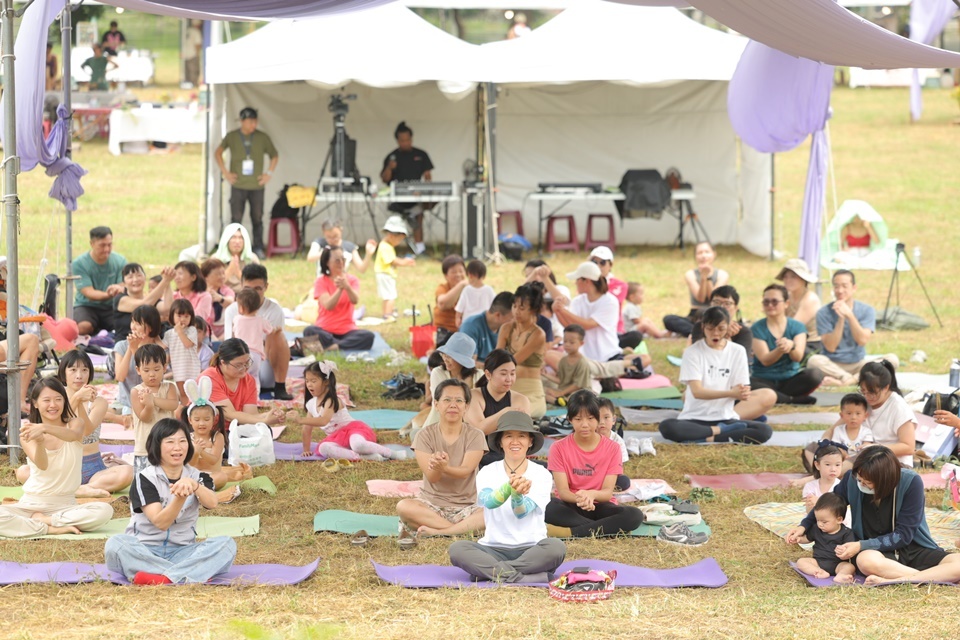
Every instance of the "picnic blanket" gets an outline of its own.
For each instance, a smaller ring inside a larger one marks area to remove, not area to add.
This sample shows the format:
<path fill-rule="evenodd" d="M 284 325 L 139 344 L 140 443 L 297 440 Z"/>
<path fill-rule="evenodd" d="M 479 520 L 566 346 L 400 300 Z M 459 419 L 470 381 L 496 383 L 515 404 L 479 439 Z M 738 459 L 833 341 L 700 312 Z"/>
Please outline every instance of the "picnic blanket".
<path fill-rule="evenodd" d="M 63 563 L 48 563 L 28 564 L 0 561 L 0 585 L 7 585 L 50 582 L 64 584 L 104 581 L 119 585 L 126 585 L 130 584 L 122 574 L 109 570 L 105 564 Z M 319 559 L 303 566 L 293 566 L 274 564 L 233 565 L 228 571 L 214 577 L 205 584 L 235 586 L 266 585 L 274 586 L 299 584 L 311 576 L 316 570 L 319 563 Z"/>
<path fill-rule="evenodd" d="M 802 502 L 796 503 L 768 503 L 750 506 L 744 509 L 744 514 L 751 520 L 780 537 L 785 538 L 790 529 L 798 525 L 808 512 Z M 960 528 L 960 511 L 944 511 L 926 506 L 925 511 L 926 520 L 932 536 L 936 543 L 947 550 L 955 550 L 954 542 L 958 536 Z"/>
<path fill-rule="evenodd" d="M 331 532 L 352 535 L 361 530 L 366 530 L 371 537 L 386 536 L 399 536 L 399 518 L 395 516 L 372 515 L 340 510 L 326 510 L 318 513 L 314 519 L 314 532 Z M 655 537 L 659 531 L 660 526 L 642 524 L 629 535 L 636 537 Z M 711 534 L 711 529 L 703 522 L 690 527 L 691 531 Z"/>
<path fill-rule="evenodd" d="M 647 389 L 652 389 L 672 387 L 673 385 L 670 379 L 665 376 L 658 374 L 654 374 L 643 379 L 627 378 L 619 378 L 622 389 L 626 390 Z"/>
<path fill-rule="evenodd" d="M 567 560 L 556 571 L 557 575 L 578 567 L 587 567 L 608 572 L 616 570 L 616 587 L 665 588 L 694 587 L 719 588 L 725 585 L 728 579 L 714 558 L 707 558 L 692 565 L 671 569 L 654 569 L 595 559 Z M 379 578 L 386 582 L 408 588 L 425 588 L 460 587 L 493 588 L 501 586 L 548 587 L 547 583 L 534 583 L 519 585 L 508 585 L 487 581 L 477 581 L 464 571 L 456 567 L 436 565 L 412 565 L 390 566 L 382 565 L 370 560 Z"/>
<path fill-rule="evenodd" d="M 101 440 L 106 440 L 124 442 L 133 442 L 135 439 L 133 429 L 126 429 L 123 425 L 115 423 L 104 422 L 101 427 L 100 436 Z M 276 440 L 285 431 L 286 426 L 282 425 L 280 426 L 271 427 L 273 434 L 273 439 Z M 100 450 L 104 450 L 103 445 Z"/>

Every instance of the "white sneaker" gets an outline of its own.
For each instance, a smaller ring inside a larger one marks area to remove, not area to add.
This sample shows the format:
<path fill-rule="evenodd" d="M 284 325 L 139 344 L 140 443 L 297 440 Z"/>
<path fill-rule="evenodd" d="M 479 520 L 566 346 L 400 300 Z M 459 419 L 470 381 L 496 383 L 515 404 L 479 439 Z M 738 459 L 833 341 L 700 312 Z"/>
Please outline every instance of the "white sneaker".
<path fill-rule="evenodd" d="M 638 456 L 642 455 L 641 454 L 640 449 L 640 440 L 636 438 L 629 438 L 625 441 L 625 445 L 629 455 Z"/>
<path fill-rule="evenodd" d="M 650 455 L 655 456 L 657 455 L 656 451 L 654 447 L 652 438 L 645 438 L 639 441 L 639 455 Z"/>
<path fill-rule="evenodd" d="M 391 456 L 391 459 L 395 460 L 400 461 L 408 459 L 410 452 L 404 449 L 400 450 L 395 450 Z"/>

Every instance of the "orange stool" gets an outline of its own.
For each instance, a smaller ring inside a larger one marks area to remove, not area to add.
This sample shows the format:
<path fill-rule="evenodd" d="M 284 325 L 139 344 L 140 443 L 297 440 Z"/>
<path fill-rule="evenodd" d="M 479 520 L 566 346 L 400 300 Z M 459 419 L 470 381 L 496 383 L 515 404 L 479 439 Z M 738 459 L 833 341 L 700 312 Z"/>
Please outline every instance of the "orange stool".
<path fill-rule="evenodd" d="M 525 237 L 523 224 L 522 213 L 516 210 L 510 210 L 506 211 L 498 211 L 498 236 L 504 233 L 503 230 L 503 223 L 505 219 L 513 220 L 514 222 L 516 235 L 523 236 Z"/>
<path fill-rule="evenodd" d="M 554 215 L 549 218 L 547 228 L 545 245 L 545 249 L 548 253 L 558 249 L 580 251 L 574 215 Z M 557 241 L 555 235 L 555 225 L 564 221 L 567 225 L 567 239 L 562 241 Z"/>
<path fill-rule="evenodd" d="M 269 259 L 275 254 L 295 254 L 299 249 L 301 240 L 296 218 L 272 218 L 270 224 L 266 254 Z M 282 225 L 286 226 L 290 239 L 288 244 L 278 244 L 278 228 Z"/>
<path fill-rule="evenodd" d="M 584 250 L 589 251 L 598 246 L 607 246 L 614 252 L 616 251 L 615 228 L 614 218 L 612 214 L 606 214 L 592 213 L 588 215 L 586 237 L 584 245 Z M 605 220 L 609 225 L 606 239 L 596 239 L 594 233 L 594 223 L 599 220 Z"/>

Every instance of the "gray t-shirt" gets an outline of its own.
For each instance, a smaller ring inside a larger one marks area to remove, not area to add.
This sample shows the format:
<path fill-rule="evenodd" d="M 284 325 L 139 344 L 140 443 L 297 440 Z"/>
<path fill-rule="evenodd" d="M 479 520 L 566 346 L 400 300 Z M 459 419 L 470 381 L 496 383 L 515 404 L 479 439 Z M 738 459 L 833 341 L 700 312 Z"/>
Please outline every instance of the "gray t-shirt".
<path fill-rule="evenodd" d="M 866 350 L 864 346 L 858 345 L 852 335 L 849 322 L 844 322 L 842 336 L 836 350 L 831 352 L 824 348 L 823 353 L 831 360 L 838 363 L 849 364 L 860 362 L 866 358 Z M 833 309 L 831 304 L 825 304 L 816 314 L 817 332 L 821 337 L 832 332 L 841 318 Z M 852 310 L 855 317 L 863 328 L 871 332 L 875 331 L 875 312 L 874 308 L 855 299 Z"/>

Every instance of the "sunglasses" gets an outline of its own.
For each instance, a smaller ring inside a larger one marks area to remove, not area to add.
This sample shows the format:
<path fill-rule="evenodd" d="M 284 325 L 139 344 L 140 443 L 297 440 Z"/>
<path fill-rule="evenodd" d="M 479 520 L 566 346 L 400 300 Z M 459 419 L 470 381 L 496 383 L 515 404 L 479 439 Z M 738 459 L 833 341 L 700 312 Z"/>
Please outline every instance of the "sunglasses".
<path fill-rule="evenodd" d="M 767 299 L 765 298 L 761 300 L 764 307 L 773 307 L 777 306 L 783 302 L 783 300 L 777 299 Z"/>

